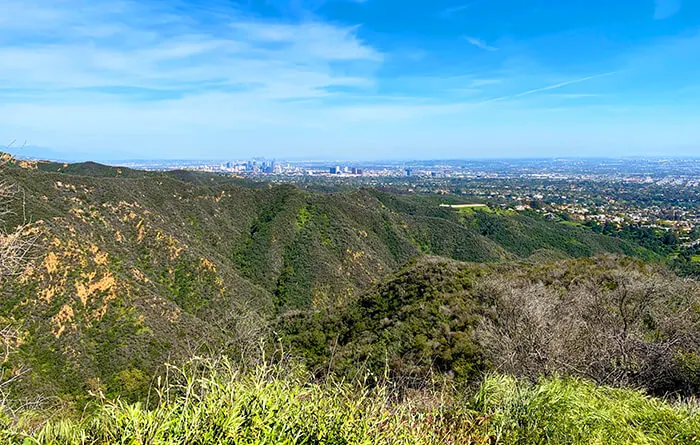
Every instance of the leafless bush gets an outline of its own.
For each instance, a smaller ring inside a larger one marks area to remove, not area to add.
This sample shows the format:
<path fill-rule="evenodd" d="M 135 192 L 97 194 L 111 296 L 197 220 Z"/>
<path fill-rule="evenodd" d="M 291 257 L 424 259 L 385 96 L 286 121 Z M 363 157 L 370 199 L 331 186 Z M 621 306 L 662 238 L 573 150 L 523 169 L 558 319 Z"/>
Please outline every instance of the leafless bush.
<path fill-rule="evenodd" d="M 11 156 L 0 154 L 0 208 L 0 290 L 9 283 L 11 279 L 23 270 L 28 255 L 36 240 L 36 236 L 25 223 L 8 231 L 1 228 L 5 225 L 5 218 L 11 214 L 10 203 L 16 197 L 17 187 L 6 179 L 6 169 L 12 160 Z M 23 377 L 30 370 L 17 361 L 11 360 L 22 340 L 21 331 L 13 320 L 0 318 L 0 379 L 0 409 L 9 410 L 7 401 L 9 393 L 8 388 L 15 382 Z"/>
<path fill-rule="evenodd" d="M 635 270 L 618 270 L 601 277 L 583 279 L 565 286 L 547 286 L 527 279 L 489 278 L 478 285 L 478 292 L 493 303 L 485 320 L 478 329 L 477 335 L 488 356 L 500 370 L 534 379 L 541 375 L 559 374 L 584 376 L 603 384 L 641 386 L 659 394 L 674 391 L 697 393 L 697 382 L 679 362 L 679 356 L 690 354 L 696 361 L 700 353 L 700 287 L 697 282 L 647 275 Z"/>
<path fill-rule="evenodd" d="M 8 362 L 13 354 L 17 353 L 16 349 L 22 340 L 20 330 L 10 325 L 0 329 L 0 344 L 1 352 L 0 363 L 4 364 Z M 0 370 L 0 407 L 6 407 L 8 394 L 7 389 L 11 384 L 24 376 L 30 370 L 21 364 L 18 368 L 8 369 L 3 366 Z"/>
<path fill-rule="evenodd" d="M 24 265 L 27 257 L 35 242 L 35 238 L 25 225 L 10 233 L 0 233 L 0 277 L 1 275 L 0 285 L 6 280 L 20 273 Z"/>
<path fill-rule="evenodd" d="M 27 256 L 36 239 L 31 233 L 27 225 L 25 224 L 8 231 L 0 229 L 0 285 L 10 277 L 16 275 L 23 267 Z M 11 158 L 4 156 L 0 161 L 0 228 L 5 224 L 5 218 L 11 213 L 10 204 L 17 194 L 17 187 L 5 179 L 4 174 L 4 170 Z"/>

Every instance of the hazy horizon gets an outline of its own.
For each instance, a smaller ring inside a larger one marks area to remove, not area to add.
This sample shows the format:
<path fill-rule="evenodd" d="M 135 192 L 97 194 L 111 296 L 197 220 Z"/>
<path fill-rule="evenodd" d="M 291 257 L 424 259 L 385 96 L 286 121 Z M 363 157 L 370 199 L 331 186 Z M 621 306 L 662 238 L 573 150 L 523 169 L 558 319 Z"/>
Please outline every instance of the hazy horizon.
<path fill-rule="evenodd" d="M 0 152 L 6 152 L 17 158 L 22 159 L 75 163 L 86 162 L 92 162 L 112 164 L 120 162 L 125 163 L 174 162 L 203 162 L 207 161 L 216 162 L 254 160 L 289 162 L 306 162 L 331 163 L 335 162 L 350 163 L 402 163 L 420 162 L 425 163 L 483 161 L 570 161 L 590 161 L 651 160 L 700 160 L 700 155 L 691 155 L 687 156 L 679 155 L 661 155 L 585 156 L 568 155 L 556 156 L 530 156 L 524 155 L 502 156 L 475 156 L 444 158 L 418 157 L 410 158 L 397 156 L 397 157 L 356 158 L 350 157 L 308 157 L 300 156 L 278 157 L 259 155 L 213 158 L 205 157 L 173 158 L 119 158 L 91 157 L 85 154 L 79 154 L 64 158 L 50 156 L 60 153 L 40 147 L 0 147 Z"/>

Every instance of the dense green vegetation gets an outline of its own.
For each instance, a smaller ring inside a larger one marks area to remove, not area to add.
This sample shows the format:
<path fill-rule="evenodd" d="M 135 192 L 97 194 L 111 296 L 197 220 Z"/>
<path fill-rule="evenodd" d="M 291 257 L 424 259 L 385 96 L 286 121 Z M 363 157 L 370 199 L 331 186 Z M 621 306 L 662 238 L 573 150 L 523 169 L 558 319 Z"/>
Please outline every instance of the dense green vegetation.
<path fill-rule="evenodd" d="M 648 227 L 642 227 L 638 225 L 625 225 L 621 227 L 611 224 L 603 224 L 588 222 L 587 225 L 595 232 L 618 237 L 632 241 L 650 250 L 666 256 L 671 253 L 676 249 L 679 242 L 677 235 L 670 231 L 665 231 Z"/>
<path fill-rule="evenodd" d="M 697 394 L 700 390 L 700 288 L 696 282 L 683 281 L 658 268 L 650 267 L 639 261 L 606 258 L 537 263 L 479 265 L 458 263 L 441 258 L 424 258 L 351 303 L 311 313 L 293 313 L 283 318 L 277 329 L 288 346 L 305 358 L 309 367 L 321 374 L 330 370 L 350 377 L 366 371 L 379 380 L 389 372 L 392 381 L 411 387 L 437 375 L 458 383 L 477 381 L 485 370 L 496 369 L 534 379 L 541 375 L 572 375 L 593 379 L 602 384 L 641 387 L 660 395 L 675 392 Z"/>
<path fill-rule="evenodd" d="M 682 248 L 674 258 L 671 264 L 674 270 L 681 276 L 700 277 L 700 243 L 692 247 Z"/>
<path fill-rule="evenodd" d="M 473 336 L 481 308 L 469 292 L 474 278 L 485 270 L 481 267 L 456 264 L 445 260 L 432 259 L 410 267 L 350 304 L 312 313 L 294 313 L 282 318 L 279 330 L 286 344 L 306 358 L 308 366 L 322 375 L 329 370 L 356 379 L 358 373 L 369 372 L 372 379 L 383 379 L 388 371 L 392 380 L 407 386 L 419 385 L 431 378 L 431 371 L 453 374 L 457 380 L 473 378 L 486 368 L 485 359 Z"/>

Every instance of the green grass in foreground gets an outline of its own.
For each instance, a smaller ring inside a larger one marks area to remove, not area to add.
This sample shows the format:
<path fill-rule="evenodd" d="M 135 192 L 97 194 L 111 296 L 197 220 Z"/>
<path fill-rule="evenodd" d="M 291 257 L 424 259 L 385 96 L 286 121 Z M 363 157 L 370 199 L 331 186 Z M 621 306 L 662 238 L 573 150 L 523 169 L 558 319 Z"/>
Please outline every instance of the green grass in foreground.
<path fill-rule="evenodd" d="M 488 432 L 494 439 L 495 443 L 516 444 L 700 444 L 700 413 L 697 403 L 672 405 L 659 399 L 650 397 L 639 391 L 604 387 L 578 379 L 553 379 L 530 385 L 505 376 L 491 376 L 484 381 L 472 403 L 472 408 L 489 417 Z"/>
<path fill-rule="evenodd" d="M 430 444 L 688 444 L 699 443 L 700 420 L 697 408 L 687 404 L 675 406 L 636 391 L 605 388 L 579 380 L 550 380 L 534 385 L 503 376 L 488 376 L 472 399 L 460 402 L 444 393 L 420 394 L 399 403 L 393 402 L 388 388 L 370 389 L 333 382 L 310 384 L 303 373 L 284 372 L 275 368 L 263 367 L 252 373 L 240 374 L 225 362 L 214 365 L 198 362 L 175 372 L 168 384 L 154 390 L 160 402 L 150 410 L 139 404 L 128 404 L 118 401 L 101 403 L 95 411 L 81 420 L 53 421 L 32 432 L 22 432 L 24 426 L 32 423 L 31 415 L 11 426 L 5 425 L 0 437 L 1 443 L 36 444 Z"/>

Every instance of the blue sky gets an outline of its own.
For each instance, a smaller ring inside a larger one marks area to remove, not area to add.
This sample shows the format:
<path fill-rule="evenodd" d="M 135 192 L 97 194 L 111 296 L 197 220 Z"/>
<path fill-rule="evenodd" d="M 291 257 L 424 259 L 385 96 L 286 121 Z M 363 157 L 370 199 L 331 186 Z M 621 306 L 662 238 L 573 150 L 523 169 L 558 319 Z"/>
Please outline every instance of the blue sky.
<path fill-rule="evenodd" d="M 250 0 L 237 2 L 218 0 L 0 0 L 0 140 L 27 140 L 29 145 L 52 148 L 57 156 L 94 159 L 241 158 L 255 155 L 282 158 L 430 158 L 657 155 L 700 156 L 700 0 L 438 0 L 429 2 L 386 0 Z"/>

